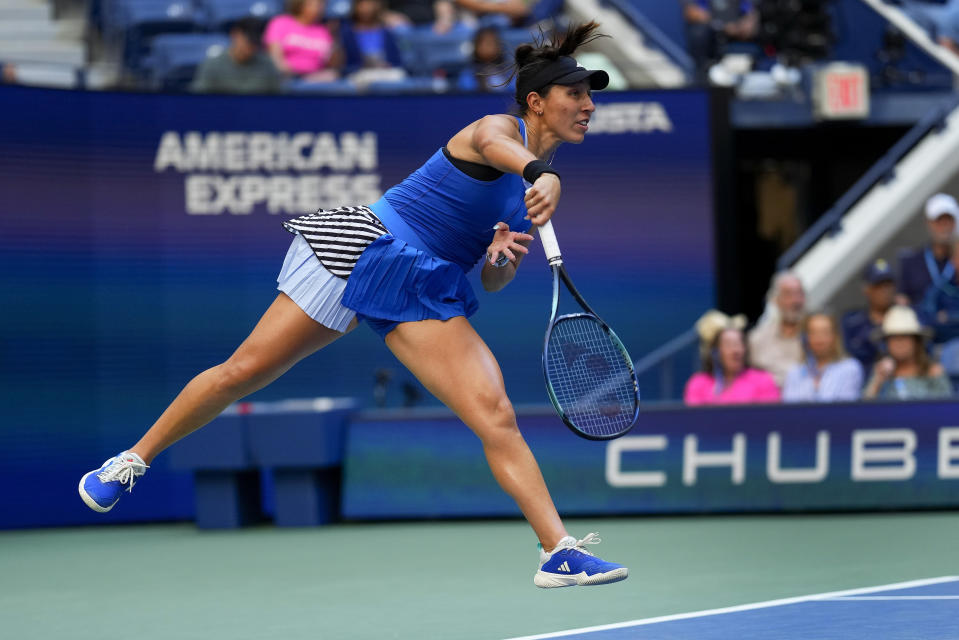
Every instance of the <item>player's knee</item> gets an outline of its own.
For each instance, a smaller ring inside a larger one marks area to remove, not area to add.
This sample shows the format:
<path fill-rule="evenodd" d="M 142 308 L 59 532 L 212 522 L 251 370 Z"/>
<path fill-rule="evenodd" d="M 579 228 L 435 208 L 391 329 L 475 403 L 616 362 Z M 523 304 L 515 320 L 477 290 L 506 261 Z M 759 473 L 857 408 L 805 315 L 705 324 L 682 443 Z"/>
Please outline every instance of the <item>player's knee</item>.
<path fill-rule="evenodd" d="M 241 397 L 259 388 L 259 379 L 262 375 L 261 367 L 258 367 L 256 363 L 247 358 L 232 357 L 214 369 L 216 373 L 215 384 L 217 392 Z"/>
<path fill-rule="evenodd" d="M 507 395 L 503 394 L 483 399 L 484 408 L 482 428 L 478 430 L 480 438 L 487 444 L 515 437 L 519 433 L 514 408 Z"/>

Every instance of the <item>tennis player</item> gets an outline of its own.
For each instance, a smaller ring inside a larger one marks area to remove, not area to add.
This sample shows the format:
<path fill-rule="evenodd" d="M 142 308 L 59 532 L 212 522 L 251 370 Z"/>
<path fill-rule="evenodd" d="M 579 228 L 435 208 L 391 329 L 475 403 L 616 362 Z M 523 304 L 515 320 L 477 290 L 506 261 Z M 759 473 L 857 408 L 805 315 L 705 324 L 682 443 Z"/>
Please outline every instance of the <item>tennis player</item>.
<path fill-rule="evenodd" d="M 594 109 L 590 91 L 606 88 L 609 76 L 604 71 L 583 69 L 571 56 L 578 47 L 598 37 L 596 22 L 570 26 L 563 36 L 515 49 L 518 115 L 489 115 L 464 127 L 416 171 L 373 204 L 321 211 L 283 223 L 295 236 L 278 278 L 279 294 L 248 337 L 228 360 L 192 379 L 137 444 L 82 477 L 78 490 L 86 505 L 99 512 L 109 512 L 124 491 L 130 491 L 156 455 L 181 438 L 209 422 L 232 403 L 272 382 L 298 362 L 352 330 L 362 320 L 378 333 L 401 362 L 480 437 L 490 468 L 502 488 L 515 500 L 540 540 L 540 563 L 533 582 L 540 587 L 604 584 L 627 578 L 628 568 L 596 558 L 586 547 L 601 540 L 592 533 L 578 540 L 567 532 L 555 508 L 539 468 L 520 431 L 496 359 L 468 321 L 479 305 L 465 274 L 483 258 L 481 281 L 487 291 L 497 291 L 512 281 L 533 237 L 526 232 L 550 219 L 560 201 L 561 177 L 548 163 L 561 142 L 581 143 Z"/>

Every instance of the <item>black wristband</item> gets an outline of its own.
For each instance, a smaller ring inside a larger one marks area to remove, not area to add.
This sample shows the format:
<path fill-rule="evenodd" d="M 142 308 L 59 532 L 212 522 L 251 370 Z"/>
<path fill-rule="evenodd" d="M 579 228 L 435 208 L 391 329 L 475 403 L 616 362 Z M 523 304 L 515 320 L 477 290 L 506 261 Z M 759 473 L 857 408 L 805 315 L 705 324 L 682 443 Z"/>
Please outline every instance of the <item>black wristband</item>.
<path fill-rule="evenodd" d="M 532 185 L 543 173 L 551 173 L 555 175 L 559 178 L 560 177 L 557 171 L 551 167 L 548 163 L 542 160 L 537 159 L 532 161 L 531 161 L 524 167 L 523 174 L 523 178 Z"/>

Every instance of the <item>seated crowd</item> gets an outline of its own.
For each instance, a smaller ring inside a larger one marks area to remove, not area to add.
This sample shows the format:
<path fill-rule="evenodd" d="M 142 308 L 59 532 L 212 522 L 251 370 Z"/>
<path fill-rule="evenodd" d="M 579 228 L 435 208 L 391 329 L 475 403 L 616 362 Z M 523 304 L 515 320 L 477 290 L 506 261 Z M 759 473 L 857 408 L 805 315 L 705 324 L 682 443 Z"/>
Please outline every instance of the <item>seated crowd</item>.
<path fill-rule="evenodd" d="M 429 26 L 434 33 L 446 33 L 454 29 L 463 29 L 464 37 L 473 33 L 473 55 L 470 64 L 456 80 L 457 88 L 466 91 L 508 91 L 507 54 L 499 34 L 499 29 L 523 24 L 535 3 L 524 0 L 489 1 L 485 0 L 442 0 L 423 2 L 412 0 L 387 4 L 382 0 L 353 0 L 349 16 L 339 20 L 324 20 L 325 0 L 287 0 L 286 12 L 265 22 L 253 17 L 240 18 L 230 27 L 230 47 L 218 55 L 206 59 L 197 70 L 190 90 L 197 92 L 232 93 L 278 93 L 290 79 L 316 83 L 347 79 L 359 87 L 372 82 L 402 80 L 406 75 L 396 34 L 408 28 Z"/>
<path fill-rule="evenodd" d="M 928 246 L 900 253 L 898 275 L 887 261 L 878 258 L 869 264 L 862 277 L 866 307 L 847 311 L 840 319 L 821 310 L 808 310 L 802 282 L 793 272 L 780 272 L 774 277 L 763 316 L 748 333 L 744 316 L 731 317 L 711 309 L 697 323 L 702 371 L 693 375 L 685 386 L 684 401 L 689 405 L 776 402 L 828 402 L 880 399 L 894 400 L 946 398 L 954 394 L 954 380 L 959 382 L 959 238 L 956 234 L 959 206 L 952 196 L 937 193 L 927 201 L 924 212 L 930 239 Z"/>

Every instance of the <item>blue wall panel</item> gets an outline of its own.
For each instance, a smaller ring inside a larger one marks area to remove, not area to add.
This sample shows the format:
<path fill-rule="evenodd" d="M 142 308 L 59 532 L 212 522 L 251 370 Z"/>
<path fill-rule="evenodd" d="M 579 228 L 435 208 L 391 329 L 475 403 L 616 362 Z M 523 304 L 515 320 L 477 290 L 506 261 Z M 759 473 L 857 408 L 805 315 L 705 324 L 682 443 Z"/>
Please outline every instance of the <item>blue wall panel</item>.
<path fill-rule="evenodd" d="M 275 279 L 291 237 L 279 224 L 284 218 L 323 206 L 367 203 L 407 175 L 471 119 L 508 109 L 502 97 L 428 96 L 383 98 L 247 97 L 70 92 L 2 86 L 0 96 L 0 284 L 5 308 L 0 317 L 0 422 L 0 482 L 14 482 L 30 475 L 31 495 L 0 497 L 0 527 L 104 521 L 84 508 L 75 494 L 79 475 L 136 440 L 193 374 L 228 357 L 275 295 Z M 596 94 L 598 109 L 585 143 L 561 148 L 554 162 L 563 176 L 563 201 L 554 222 L 568 267 L 579 287 L 637 357 L 689 325 L 714 299 L 711 152 L 708 94 L 697 91 Z M 500 294 L 483 294 L 474 323 L 502 361 L 508 388 L 517 403 L 545 402 L 538 359 L 550 296 L 549 273 L 537 242 L 518 279 Z M 362 328 L 323 353 L 306 360 L 255 399 L 355 395 L 364 405 L 372 402 L 373 370 L 390 367 L 396 374 L 389 401 L 398 404 L 400 383 L 411 379 L 370 330 Z M 189 479 L 170 471 L 161 456 L 148 477 L 108 519 L 184 518 L 193 513 Z"/>

